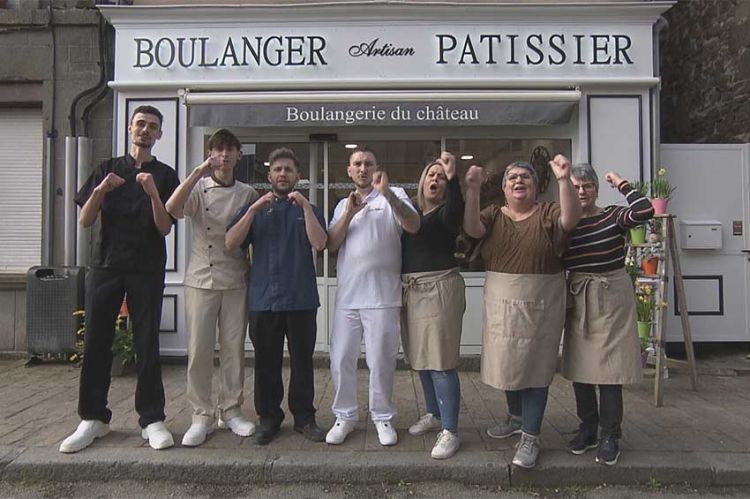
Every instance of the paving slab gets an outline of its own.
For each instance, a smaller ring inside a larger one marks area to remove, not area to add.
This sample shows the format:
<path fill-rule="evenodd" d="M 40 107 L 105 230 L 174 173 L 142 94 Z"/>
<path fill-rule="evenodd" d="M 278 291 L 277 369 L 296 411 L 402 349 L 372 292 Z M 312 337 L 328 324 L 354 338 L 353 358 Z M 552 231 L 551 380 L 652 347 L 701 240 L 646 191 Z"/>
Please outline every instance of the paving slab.
<path fill-rule="evenodd" d="M 189 483 L 249 484 L 305 482 L 367 483 L 453 480 L 469 484 L 508 486 L 546 486 L 688 482 L 695 485 L 750 485 L 750 376 L 700 376 L 700 390 L 691 390 L 688 375 L 673 370 L 664 384 L 664 407 L 653 406 L 653 378 L 624 388 L 623 454 L 614 468 L 595 464 L 593 451 L 578 457 L 565 452 L 566 444 L 578 426 L 571 383 L 557 376 L 553 382 L 541 435 L 542 451 L 536 470 L 520 470 L 510 465 L 518 437 L 498 440 L 487 437 L 486 428 L 504 419 L 507 411 L 504 394 L 483 384 L 477 372 L 460 371 L 462 396 L 458 430 L 463 446 L 453 458 L 439 462 L 428 457 L 438 432 L 413 437 L 406 429 L 426 412 L 418 376 L 410 370 L 397 370 L 393 392 L 399 413 L 393 422 L 399 434 L 398 446 L 382 447 L 368 413 L 367 369 L 358 371 L 359 421 L 355 430 L 340 447 L 310 442 L 292 430 L 293 420 L 285 401 L 283 408 L 287 416 L 278 437 L 269 446 L 256 446 L 251 438 L 241 438 L 225 430 L 215 430 L 200 448 L 181 448 L 180 440 L 190 424 L 192 412 L 185 397 L 185 365 L 165 363 L 163 367 L 167 420 L 178 445 L 166 451 L 152 451 L 141 438 L 133 405 L 135 377 L 114 378 L 108 400 L 113 411 L 112 432 L 78 454 L 64 455 L 57 451 L 60 441 L 75 429 L 79 370 L 72 365 L 48 363 L 26 369 L 21 359 L 0 360 L 0 478 L 6 480 L 170 480 Z M 336 421 L 330 409 L 334 392 L 329 369 L 315 369 L 317 424 L 326 429 Z M 253 406 L 253 369 L 245 370 L 245 416 L 257 421 Z M 213 379 L 214 390 L 219 390 L 218 368 Z"/>

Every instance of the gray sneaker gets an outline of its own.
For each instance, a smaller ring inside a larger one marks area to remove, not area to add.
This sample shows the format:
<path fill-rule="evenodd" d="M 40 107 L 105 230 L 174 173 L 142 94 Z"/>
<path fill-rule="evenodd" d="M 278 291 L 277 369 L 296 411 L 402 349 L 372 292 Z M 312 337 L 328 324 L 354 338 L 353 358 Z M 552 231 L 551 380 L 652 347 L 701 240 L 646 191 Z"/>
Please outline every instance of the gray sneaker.
<path fill-rule="evenodd" d="M 523 432 L 517 446 L 517 450 L 512 460 L 512 464 L 527 469 L 535 467 L 540 450 L 539 443 L 539 437 L 531 435 Z"/>
<path fill-rule="evenodd" d="M 508 414 L 505 421 L 487 429 L 486 432 L 489 437 L 497 439 L 504 439 L 514 435 L 522 433 L 521 426 L 522 428 L 522 419 L 518 417 Z"/>

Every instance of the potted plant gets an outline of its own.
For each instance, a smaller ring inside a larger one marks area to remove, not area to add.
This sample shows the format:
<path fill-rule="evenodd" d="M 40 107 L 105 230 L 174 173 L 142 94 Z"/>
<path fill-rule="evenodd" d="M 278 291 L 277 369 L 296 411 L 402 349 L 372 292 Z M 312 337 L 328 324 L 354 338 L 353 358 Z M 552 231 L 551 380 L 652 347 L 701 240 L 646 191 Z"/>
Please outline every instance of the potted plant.
<path fill-rule="evenodd" d="M 122 376 L 128 374 L 135 364 L 135 351 L 133 338 L 132 321 L 130 321 L 128 316 L 118 315 L 115 328 L 115 334 L 112 347 L 113 359 L 111 371 L 111 376 Z"/>
<path fill-rule="evenodd" d="M 111 376 L 122 376 L 131 372 L 135 364 L 135 351 L 133 337 L 132 324 L 129 319 L 126 305 L 124 303 L 117 318 L 115 326 L 115 333 L 112 347 L 113 359 L 111 371 Z M 76 351 L 68 357 L 68 361 L 80 365 L 83 359 L 85 328 L 85 312 L 82 310 L 77 310 L 72 314 L 79 318 L 79 326 L 76 332 Z"/>
<path fill-rule="evenodd" d="M 652 205 L 653 205 L 655 214 L 666 214 L 668 201 L 676 188 L 671 186 L 666 177 L 666 171 L 664 168 L 660 168 L 657 173 L 651 184 Z"/>
<path fill-rule="evenodd" d="M 631 244 L 637 245 L 646 243 L 646 224 L 630 229 L 630 238 Z M 633 189 L 640 193 L 644 197 L 648 195 L 649 183 L 647 182 L 633 181 L 629 183 Z"/>
<path fill-rule="evenodd" d="M 653 320 L 653 314 L 655 309 L 654 294 L 654 289 L 652 284 L 648 283 L 641 283 L 636 288 L 636 300 L 637 322 L 638 332 L 641 343 L 642 350 L 647 346 L 651 335 L 651 327 Z"/>
<path fill-rule="evenodd" d="M 657 274 L 660 252 L 658 248 L 651 246 L 641 249 L 640 260 L 640 265 L 644 275 L 649 276 L 656 276 Z"/>
<path fill-rule="evenodd" d="M 640 274 L 641 270 L 638 264 L 634 255 L 630 253 L 628 253 L 625 258 L 625 268 L 626 272 L 630 277 L 635 286 L 636 281 Z"/>

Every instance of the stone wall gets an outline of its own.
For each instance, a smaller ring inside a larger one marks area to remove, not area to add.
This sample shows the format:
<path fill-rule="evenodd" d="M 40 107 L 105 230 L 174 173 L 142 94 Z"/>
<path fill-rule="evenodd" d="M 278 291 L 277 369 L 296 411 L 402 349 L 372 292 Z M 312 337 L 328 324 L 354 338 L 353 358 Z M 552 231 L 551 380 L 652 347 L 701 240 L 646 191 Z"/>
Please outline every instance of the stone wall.
<path fill-rule="evenodd" d="M 44 150 L 44 165 L 50 156 L 53 164 L 52 172 L 44 172 L 45 182 L 50 182 L 55 195 L 52 201 L 52 218 L 44 220 L 43 225 L 50 227 L 53 234 L 50 253 L 52 266 L 63 263 L 64 209 L 63 191 L 65 174 L 64 167 L 65 137 L 70 135 L 69 116 L 73 99 L 81 92 L 96 85 L 100 78 L 99 51 L 99 12 L 93 9 L 74 8 L 88 3 L 60 0 L 21 1 L 19 9 L 0 9 L 0 51 L 3 62 L 0 66 L 0 105 L 10 107 L 31 105 L 42 109 L 44 134 L 38 138 L 44 144 L 46 136 L 54 137 L 52 148 Z M 26 306 L 25 275 L 0 274 L 0 351 L 24 351 L 26 347 Z M 92 164 L 111 156 L 112 118 L 112 91 L 93 108 L 90 116 L 89 135 L 93 140 Z M 91 101 L 91 96 L 81 99 L 76 115 L 80 118 L 82 111 Z M 77 135 L 81 135 L 83 130 L 82 122 L 77 120 Z M 112 51 L 111 42 L 106 50 Z"/>
<path fill-rule="evenodd" d="M 661 48 L 662 85 L 661 102 L 662 128 L 662 143 L 750 143 L 750 0 L 681 0 L 664 15 L 669 23 Z"/>

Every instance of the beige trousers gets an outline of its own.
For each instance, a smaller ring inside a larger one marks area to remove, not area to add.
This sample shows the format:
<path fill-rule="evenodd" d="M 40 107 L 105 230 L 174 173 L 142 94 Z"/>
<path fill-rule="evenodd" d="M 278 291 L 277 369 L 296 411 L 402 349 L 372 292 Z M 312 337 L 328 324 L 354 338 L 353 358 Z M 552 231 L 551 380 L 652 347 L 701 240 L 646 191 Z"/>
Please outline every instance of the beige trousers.
<path fill-rule="evenodd" d="M 186 319 L 189 337 L 188 346 L 187 397 L 193 409 L 192 423 L 213 424 L 215 416 L 226 420 L 240 415 L 240 408 L 243 402 L 244 374 L 244 341 L 247 328 L 246 288 L 227 290 L 202 289 L 185 286 L 185 301 Z M 214 351 L 218 332 L 220 368 L 220 384 L 217 404 L 215 408 L 211 400 Z"/>

